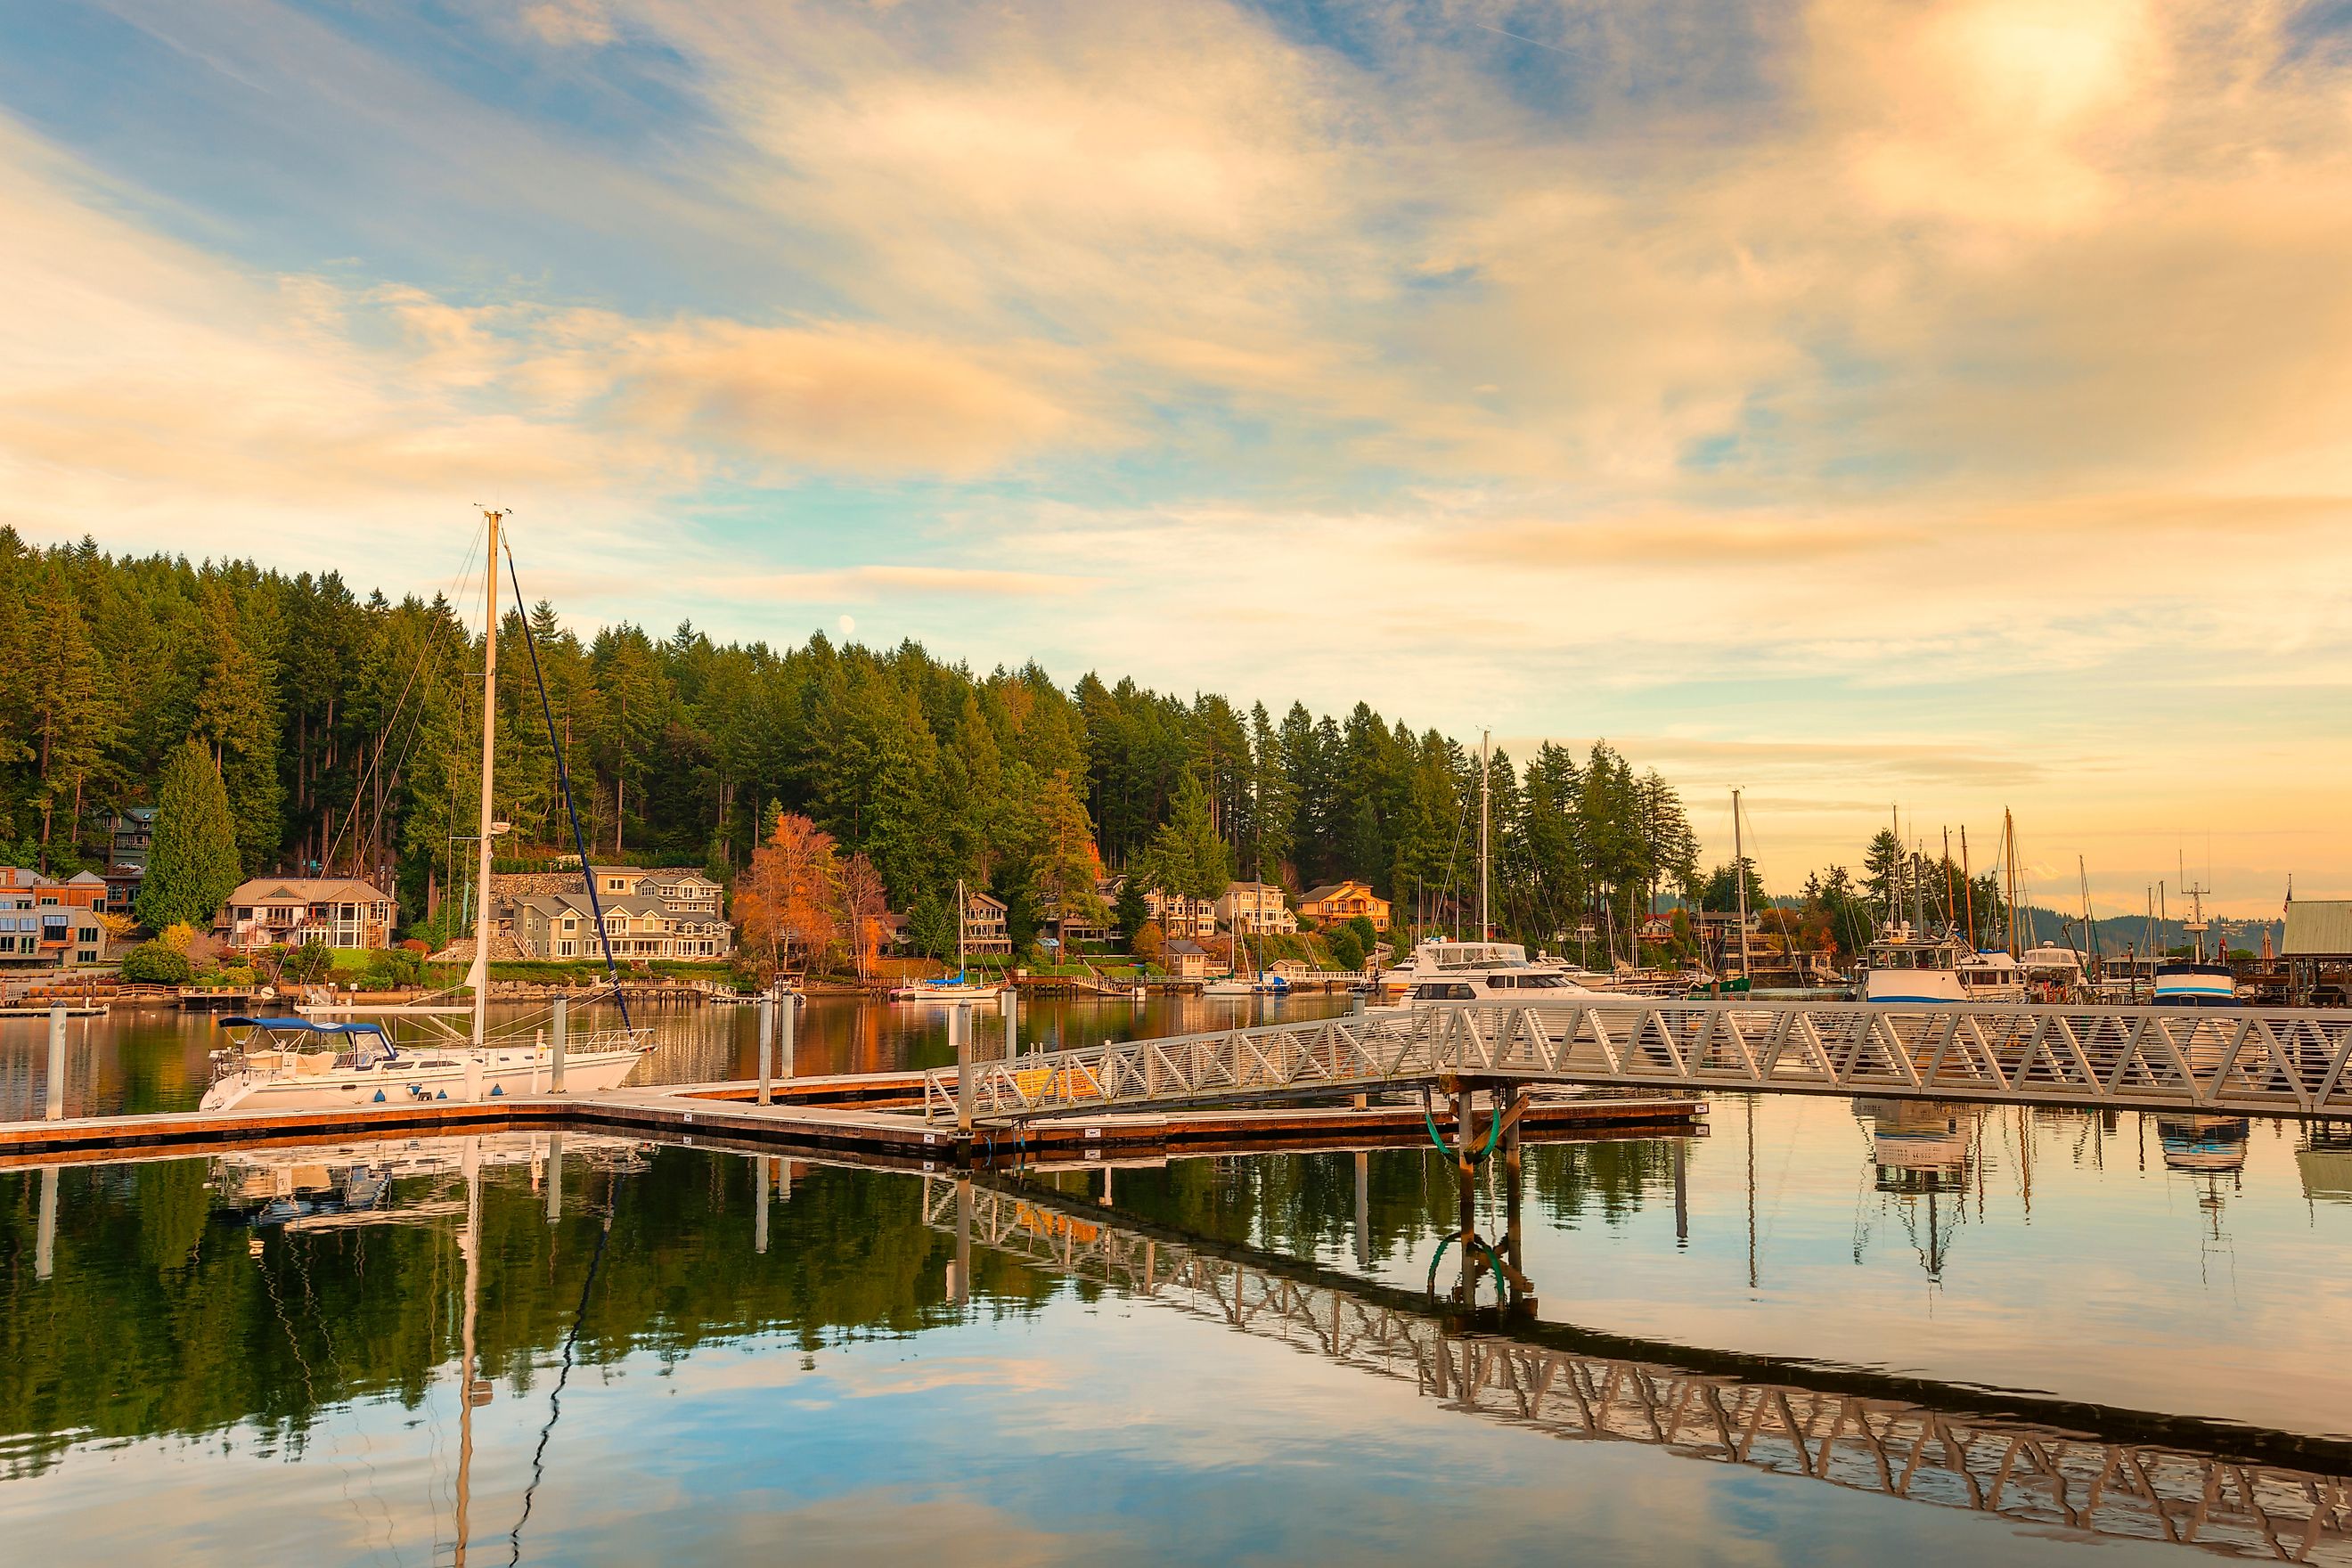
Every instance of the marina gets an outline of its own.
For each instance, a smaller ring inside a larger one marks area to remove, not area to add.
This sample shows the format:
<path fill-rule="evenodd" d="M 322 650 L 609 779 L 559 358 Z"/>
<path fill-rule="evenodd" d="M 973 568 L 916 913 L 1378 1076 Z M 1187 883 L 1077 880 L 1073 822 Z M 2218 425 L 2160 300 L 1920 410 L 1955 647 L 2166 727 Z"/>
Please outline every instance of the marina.
<path fill-rule="evenodd" d="M 1862 1533 L 1959 1558 L 2057 1563 L 2084 1553 L 2352 1562 L 2352 1395 L 2324 1312 L 2261 1335 L 2210 1335 L 2241 1291 L 2299 1274 L 2342 1243 L 2352 1205 L 2305 1193 L 2303 1135 L 2258 1121 L 2228 1177 L 2180 1162 L 2138 1117 L 1960 1106 L 1935 1124 L 1862 1102 L 1762 1095 L 1716 1100 L 1706 1138 L 1620 1128 L 1601 1141 L 1528 1142 L 1517 1198 L 1481 1171 L 1479 1207 L 1530 1289 L 1455 1298 L 1452 1181 L 1411 1145 L 1057 1159 L 961 1173 L 884 1155 L 785 1150 L 732 1128 L 487 1127 L 0 1169 L 0 1317 L 19 1353 L 0 1385 L 11 1457 L 0 1482 L 35 1551 L 69 1517 L 84 1551 L 134 1555 L 166 1535 L 202 1555 L 226 1547 L 214 1500 L 268 1472 L 320 1476 L 239 1527 L 247 1548 L 317 1556 L 627 1557 L 656 1539 L 700 1553 L 752 1521 L 807 1542 L 883 1533 L 895 1550 L 951 1551 L 971 1507 L 1056 1551 L 1211 1561 L 1263 1545 L 1315 1506 L 1321 1551 L 1358 1534 L 1329 1521 L 1371 1507 L 1363 1551 L 1443 1552 L 1457 1517 L 1376 1505 L 1433 1461 L 1476 1470 L 1468 1500 L 1519 1499 L 1488 1532 L 1506 1545 L 1566 1527 L 1616 1552 L 1717 1541 L 1734 1497 L 1749 1530 L 1804 1552 Z M 241 1349 L 233 1374 L 192 1384 L 172 1364 L 199 1352 L 157 1331 L 232 1285 L 237 1305 L 211 1330 Z M 616 1523 L 591 1498 L 624 1452 L 691 1484 L 702 1506 L 643 1500 Z M 2003 1305 L 2030 1275 L 2050 1316 L 2109 1329 L 2092 1337 L 2021 1338 Z M 188 1394 L 156 1405 L 88 1365 L 100 1342 Z M 123 1255 L 100 1238 L 127 1222 L 145 1233 L 172 1215 L 169 1264 Z M 149 1502 L 136 1516 L 86 1508 L 92 1487 L 131 1476 Z M 1626 1491 L 1700 1510 L 1686 1527 L 1607 1505 Z M 2142 1308 L 2127 1332 L 2100 1307 L 2121 1268 Z M 1251 1441 L 1254 1479 L 1187 1436 Z M 67 1300 L 94 1313 L 90 1346 L 55 1325 Z M 1116 1407 L 1078 1392 L 1114 1384 L 1130 1392 Z M 178 1270 L 184 1310 L 154 1296 Z M 2096 1274 L 2052 1269 L 2074 1251 Z"/>

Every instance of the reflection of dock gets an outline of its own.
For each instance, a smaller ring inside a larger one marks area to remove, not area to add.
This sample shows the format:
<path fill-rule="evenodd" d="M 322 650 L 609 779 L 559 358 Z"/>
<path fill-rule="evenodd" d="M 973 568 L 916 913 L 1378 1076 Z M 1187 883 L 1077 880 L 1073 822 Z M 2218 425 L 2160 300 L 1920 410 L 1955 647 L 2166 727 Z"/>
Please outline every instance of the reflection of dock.
<path fill-rule="evenodd" d="M 2326 1563 L 2352 1563 L 2352 1479 L 2294 1467 L 2314 1455 L 2336 1465 L 2352 1458 L 2347 1446 L 2214 1426 L 2212 1451 L 2186 1446 L 2179 1434 L 2204 1424 L 2051 1404 L 2045 1423 L 2031 1399 L 1996 1402 L 1979 1390 L 1787 1365 L 1762 1373 L 1712 1372 L 1675 1362 L 1734 1359 L 1662 1347 L 1601 1347 L 1601 1337 L 1540 1324 L 1499 1334 L 1463 1331 L 1417 1295 L 1244 1247 L 1191 1237 L 1053 1191 L 1002 1186 L 992 1180 L 927 1179 L 926 1222 L 958 1237 L 960 1256 L 975 1243 L 1056 1275 L 1103 1283 L 1416 1389 L 1446 1408 L 1571 1439 L 1643 1444 L 1689 1458 L 1737 1464 L 1915 1502 L 1998 1515 L 2017 1528 L 2180 1544 L 2228 1554 Z M 2279 1451 L 2284 1464 L 2231 1459 L 2266 1446 Z"/>
<path fill-rule="evenodd" d="M 2295 1157 L 2306 1198 L 2317 1201 L 2352 1202 L 2352 1123 L 2328 1122 L 2313 1124 Z"/>

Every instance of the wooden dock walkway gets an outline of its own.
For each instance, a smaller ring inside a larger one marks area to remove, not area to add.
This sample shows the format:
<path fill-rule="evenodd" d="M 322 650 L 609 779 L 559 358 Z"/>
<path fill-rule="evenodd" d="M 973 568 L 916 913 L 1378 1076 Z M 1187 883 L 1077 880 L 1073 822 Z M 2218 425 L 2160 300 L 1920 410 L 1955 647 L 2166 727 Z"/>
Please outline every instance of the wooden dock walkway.
<path fill-rule="evenodd" d="M 0 1123 L 0 1168 L 106 1158 L 195 1155 L 231 1146 L 285 1146 L 353 1136 L 415 1137 L 566 1126 L 610 1128 L 681 1142 L 707 1140 L 881 1153 L 918 1162 L 1011 1163 L 1041 1158 L 1394 1146 L 1426 1142 L 1420 1105 L 1376 1103 L 1368 1107 L 1195 1108 L 1120 1112 L 983 1133 L 970 1143 L 921 1115 L 922 1072 L 831 1076 L 776 1080 L 772 1104 L 759 1105 L 751 1081 L 656 1086 L 580 1094 L 515 1095 L 482 1101 L 433 1100 L 317 1110 L 163 1113 Z M 1706 1105 L 1687 1096 L 1594 1095 L 1537 1099 L 1521 1121 L 1530 1138 L 1690 1134 L 1703 1130 Z M 1436 1120 L 1450 1128 L 1450 1110 Z"/>

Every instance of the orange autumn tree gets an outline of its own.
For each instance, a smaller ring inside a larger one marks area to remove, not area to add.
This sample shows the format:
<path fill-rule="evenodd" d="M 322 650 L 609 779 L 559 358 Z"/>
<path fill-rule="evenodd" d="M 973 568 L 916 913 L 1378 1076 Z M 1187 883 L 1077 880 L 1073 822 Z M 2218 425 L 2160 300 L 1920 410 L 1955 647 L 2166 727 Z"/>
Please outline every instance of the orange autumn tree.
<path fill-rule="evenodd" d="M 814 969 L 839 939 L 842 930 L 842 871 L 834 838 L 803 816 L 781 812 L 769 840 L 754 851 L 751 865 L 738 889 L 738 909 L 746 944 L 757 956 L 766 975 L 772 975 L 796 953 L 805 968 Z"/>

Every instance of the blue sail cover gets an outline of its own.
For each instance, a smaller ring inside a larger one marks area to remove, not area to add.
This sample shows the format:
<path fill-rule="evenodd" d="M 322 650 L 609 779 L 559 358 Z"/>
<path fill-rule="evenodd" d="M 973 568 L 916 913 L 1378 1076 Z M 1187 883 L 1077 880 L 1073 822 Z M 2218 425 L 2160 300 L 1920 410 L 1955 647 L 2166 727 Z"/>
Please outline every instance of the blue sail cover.
<path fill-rule="evenodd" d="M 383 1037 L 386 1035 L 382 1026 L 373 1022 L 323 1022 L 299 1016 L 230 1016 L 219 1020 L 220 1026 L 255 1027 L 266 1030 L 341 1035 L 373 1034 Z"/>

